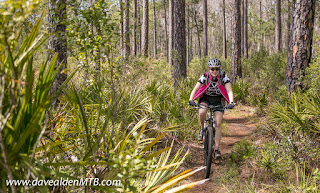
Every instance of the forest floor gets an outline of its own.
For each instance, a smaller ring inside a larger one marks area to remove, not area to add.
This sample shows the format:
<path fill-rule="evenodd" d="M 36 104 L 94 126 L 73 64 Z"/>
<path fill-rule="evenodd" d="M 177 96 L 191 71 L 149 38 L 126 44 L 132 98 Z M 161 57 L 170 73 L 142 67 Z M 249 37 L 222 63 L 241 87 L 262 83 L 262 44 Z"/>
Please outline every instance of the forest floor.
<path fill-rule="evenodd" d="M 187 192 L 199 192 L 203 193 L 222 192 L 227 192 L 227 184 L 222 184 L 221 179 L 225 173 L 228 168 L 228 164 L 225 164 L 228 160 L 231 152 L 233 151 L 233 147 L 239 142 L 244 139 L 250 138 L 250 137 L 254 132 L 259 119 L 256 115 L 253 107 L 245 106 L 240 106 L 231 111 L 226 111 L 223 118 L 224 118 L 222 129 L 222 137 L 221 141 L 220 148 L 222 155 L 222 160 L 215 160 L 211 167 L 210 180 L 200 185 L 194 187 Z M 203 166 L 203 154 L 202 145 L 196 141 L 189 141 L 184 143 L 185 149 L 190 149 L 190 158 L 187 162 L 185 169 L 195 169 Z M 203 170 L 193 175 L 187 179 L 184 183 L 189 183 L 205 179 Z M 261 142 L 261 138 L 257 143 Z"/>

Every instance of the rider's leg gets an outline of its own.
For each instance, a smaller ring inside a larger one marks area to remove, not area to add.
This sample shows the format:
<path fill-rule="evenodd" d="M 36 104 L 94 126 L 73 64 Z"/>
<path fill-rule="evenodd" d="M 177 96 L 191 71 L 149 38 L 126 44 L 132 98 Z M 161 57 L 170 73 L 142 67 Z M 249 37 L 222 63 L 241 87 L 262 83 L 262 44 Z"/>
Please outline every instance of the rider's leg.
<path fill-rule="evenodd" d="M 201 107 L 199 110 L 199 119 L 201 126 L 201 128 L 204 128 L 204 121 L 205 121 L 208 109 L 206 107 L 202 106 Z M 202 102 L 199 104 L 207 105 L 207 103 L 203 102 Z"/>
<path fill-rule="evenodd" d="M 208 109 L 207 108 L 202 106 L 203 107 L 199 109 L 199 119 L 201 126 L 201 128 L 199 132 L 198 139 L 200 141 L 202 141 L 202 131 L 204 127 L 204 121 L 205 121 Z M 201 102 L 200 104 L 207 105 L 205 102 Z"/>
<path fill-rule="evenodd" d="M 217 148 L 219 147 L 222 134 L 221 127 L 222 120 L 223 116 L 223 113 L 219 111 L 216 111 L 214 112 L 215 116 L 215 130 L 216 128 L 215 137 L 215 147 Z"/>

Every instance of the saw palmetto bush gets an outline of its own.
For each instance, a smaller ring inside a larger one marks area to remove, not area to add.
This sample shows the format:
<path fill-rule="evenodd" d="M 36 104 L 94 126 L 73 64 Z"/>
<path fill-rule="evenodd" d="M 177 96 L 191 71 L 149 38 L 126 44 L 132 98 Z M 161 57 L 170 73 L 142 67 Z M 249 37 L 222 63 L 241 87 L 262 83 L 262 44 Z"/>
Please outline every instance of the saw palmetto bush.
<path fill-rule="evenodd" d="M 319 141 L 318 143 L 319 135 L 319 118 L 320 96 L 309 96 L 306 94 L 296 93 L 298 94 L 291 94 L 291 95 L 287 102 L 283 104 L 279 103 L 275 103 L 270 106 L 268 112 L 268 117 L 270 118 L 271 124 L 274 124 L 275 132 L 271 132 L 275 134 L 275 139 L 283 150 L 283 151 L 288 153 L 296 162 L 301 164 L 305 162 L 307 167 L 312 167 L 316 166 L 319 160 Z"/>
<path fill-rule="evenodd" d="M 56 128 L 57 132 L 38 150 L 46 149 L 45 154 L 37 158 L 44 160 L 51 155 L 55 155 L 55 159 L 45 161 L 45 166 L 51 168 L 58 168 L 59 173 L 62 173 L 70 179 L 96 177 L 102 180 L 112 179 L 121 181 L 121 186 L 103 187 L 90 187 L 93 189 L 99 189 L 109 191 L 127 191 L 160 192 L 169 189 L 178 182 L 192 174 L 189 171 L 184 173 L 177 178 L 172 178 L 189 153 L 181 150 L 171 153 L 172 144 L 163 148 L 157 148 L 157 145 L 166 134 L 166 129 L 157 130 L 157 132 L 153 132 L 152 125 L 145 119 L 137 120 L 136 118 L 134 123 L 127 125 L 122 124 L 121 120 L 113 118 L 122 114 L 123 120 L 131 116 L 132 110 L 129 103 L 126 109 L 117 107 L 122 105 L 121 103 L 114 103 L 115 98 L 104 97 L 100 104 L 83 104 L 78 90 L 74 88 L 64 90 L 65 98 L 62 100 L 67 104 L 65 114 L 61 117 L 64 121 L 57 120 L 59 127 Z M 184 188 L 190 188 L 196 184 L 184 185 Z M 73 188 L 66 187 L 68 192 Z M 62 114 L 58 110 L 55 114 Z M 149 137 L 150 133 L 153 133 L 153 137 Z M 123 114 L 124 109 L 127 112 Z"/>
<path fill-rule="evenodd" d="M 17 19 L 15 14 L 21 13 L 13 8 L 26 5 L 20 2 L 11 4 L 9 3 L 2 7 L 7 11 L 6 15 L 1 14 L 1 30 L 1 34 L 0 77 L 0 111 L 1 115 L 0 130 L 0 145 L 1 149 L 0 160 L 0 175 L 1 181 L 0 186 L 2 190 L 6 190 L 5 180 L 12 180 L 36 178 L 43 179 L 43 175 L 46 171 L 43 171 L 41 162 L 36 161 L 35 156 L 37 152 L 36 148 L 46 129 L 46 111 L 59 92 L 54 95 L 49 93 L 51 87 L 58 72 L 55 68 L 56 55 L 51 61 L 47 61 L 42 64 L 37 77 L 35 75 L 35 70 L 33 66 L 33 55 L 46 40 L 46 36 L 38 33 L 43 15 L 35 22 L 31 31 L 22 38 L 21 35 L 23 30 L 20 24 L 24 21 L 23 14 Z M 12 192 L 21 191 L 20 187 L 10 186 Z M 38 2 L 32 1 L 32 7 Z M 43 189 L 43 187 L 38 187 L 38 189 Z"/>
<path fill-rule="evenodd" d="M 1 3 L 1 12 L 6 14 L 1 14 L 0 71 L 0 122 L 0 192 L 10 192 L 36 191 L 40 192 L 59 191 L 85 191 L 102 190 L 111 192 L 120 191 L 161 192 L 169 189 L 173 192 L 192 187 L 198 183 L 187 184 L 181 187 L 172 187 L 177 183 L 196 172 L 178 170 L 185 159 L 188 152 L 179 149 L 171 153 L 172 144 L 161 148 L 158 144 L 166 134 L 164 129 L 158 129 L 154 132 L 154 127 L 145 117 L 149 117 L 150 97 L 140 86 L 133 89 L 125 87 L 110 88 L 109 82 L 98 82 L 78 88 L 70 84 L 65 87 L 75 72 L 69 74 L 69 77 L 57 93 L 50 93 L 50 89 L 58 72 L 55 68 L 56 54 L 51 61 L 45 61 L 38 71 L 34 66 L 33 57 L 46 40 L 46 36 L 39 32 L 43 15 L 34 23 L 31 32 L 23 31 L 21 23 L 28 14 L 17 14 L 24 9 L 14 9 L 20 6 L 29 8 L 26 3 L 34 8 L 37 2 L 33 1 L 23 2 L 6 1 Z M 67 179 L 96 178 L 110 180 L 118 180 L 122 183 L 118 186 L 92 187 L 88 186 L 78 187 L 58 187 L 38 186 L 34 187 L 20 186 L 6 186 L 5 180 L 56 180 L 62 178 Z M 52 103 L 60 93 L 59 108 L 51 107 Z"/>

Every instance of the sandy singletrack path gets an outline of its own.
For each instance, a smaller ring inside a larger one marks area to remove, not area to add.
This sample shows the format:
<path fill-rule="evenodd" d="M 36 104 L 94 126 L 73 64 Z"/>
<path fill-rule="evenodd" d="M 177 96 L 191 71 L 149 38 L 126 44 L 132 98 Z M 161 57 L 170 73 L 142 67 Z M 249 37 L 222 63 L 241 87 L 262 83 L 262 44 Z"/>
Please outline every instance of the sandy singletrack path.
<path fill-rule="evenodd" d="M 244 138 L 251 135 L 254 131 L 256 124 L 252 119 L 254 116 L 254 108 L 246 106 L 243 106 L 235 108 L 234 112 L 229 111 L 225 112 L 224 117 L 225 122 L 227 130 L 222 132 L 223 134 L 220 145 L 220 149 L 222 154 L 222 160 L 216 161 L 212 164 L 211 169 L 210 180 L 187 191 L 188 192 L 206 193 L 219 192 L 226 192 L 223 187 L 215 185 L 215 181 L 222 175 L 221 172 L 223 166 L 223 162 L 227 160 L 229 156 L 232 151 L 234 145 L 239 142 Z M 191 158 L 187 165 L 187 169 L 195 169 L 203 166 L 203 154 L 202 145 L 195 141 L 192 141 L 185 144 L 185 148 L 190 150 Z M 184 183 L 199 181 L 204 179 L 204 171 L 199 171 L 199 172 L 188 178 Z"/>

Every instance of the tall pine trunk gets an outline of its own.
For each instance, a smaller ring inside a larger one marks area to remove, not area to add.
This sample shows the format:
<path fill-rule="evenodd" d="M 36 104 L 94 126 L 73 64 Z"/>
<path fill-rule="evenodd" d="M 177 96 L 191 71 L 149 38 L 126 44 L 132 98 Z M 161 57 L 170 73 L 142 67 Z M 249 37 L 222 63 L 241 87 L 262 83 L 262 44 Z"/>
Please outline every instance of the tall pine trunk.
<path fill-rule="evenodd" d="M 225 0 L 223 0 L 222 9 L 223 14 L 222 19 L 223 17 L 223 55 L 226 60 L 227 57 L 227 49 L 226 34 L 226 27 L 225 12 Z"/>
<path fill-rule="evenodd" d="M 203 55 L 205 58 L 208 54 L 208 42 L 207 44 L 208 36 L 208 28 L 207 11 L 207 0 L 203 0 Z"/>
<path fill-rule="evenodd" d="M 303 85 L 299 79 L 305 75 L 305 69 L 308 67 L 311 60 L 312 52 L 312 44 L 313 32 L 314 20 L 315 4 L 315 0 L 300 0 L 302 1 L 293 0 L 292 18 L 291 25 L 290 43 L 288 56 L 287 71 L 285 83 L 288 88 L 289 92 L 297 91 L 298 89 L 305 90 L 307 85 Z"/>
<path fill-rule="evenodd" d="M 163 2 L 165 17 L 164 16 L 165 22 L 165 27 L 164 25 L 165 29 L 165 49 L 167 62 L 169 61 L 168 48 L 168 36 L 167 23 L 167 19 L 166 4 L 166 0 L 163 1 Z"/>
<path fill-rule="evenodd" d="M 234 0 L 233 3 L 233 18 L 232 41 L 232 54 L 231 58 L 232 66 L 232 82 L 236 82 L 237 77 L 241 78 L 241 66 L 240 62 L 241 54 L 241 25 L 240 16 L 241 18 L 240 9 L 240 0 Z"/>
<path fill-rule="evenodd" d="M 173 65 L 173 46 L 174 30 L 174 0 L 169 0 L 169 73 L 171 73 L 171 69 Z"/>
<path fill-rule="evenodd" d="M 93 60 L 92 60 L 95 71 L 95 80 L 99 80 L 100 78 L 100 49 L 99 44 L 96 44 L 93 50 L 92 55 Z M 99 27 L 92 23 L 89 23 L 91 32 L 92 33 L 94 37 L 98 35 L 100 36 L 101 34 Z M 94 8 L 95 0 L 89 0 L 89 6 L 92 8 Z M 92 41 L 94 41 L 93 38 Z"/>
<path fill-rule="evenodd" d="M 260 42 L 258 50 L 259 50 L 264 47 L 264 34 L 262 30 L 263 30 L 263 23 L 262 8 L 262 0 L 260 0 L 260 5 L 259 9 L 260 17 Z"/>
<path fill-rule="evenodd" d="M 195 24 L 197 32 L 198 42 L 198 55 L 200 58 L 201 54 L 201 45 L 200 36 L 200 32 L 197 20 L 197 14 L 196 9 L 197 8 L 193 7 L 193 17 Z"/>
<path fill-rule="evenodd" d="M 154 58 L 157 54 L 157 35 L 156 24 L 156 20 L 155 5 L 155 0 L 152 0 L 153 10 L 153 36 L 154 34 L 153 38 L 154 48 L 153 46 L 154 50 Z"/>
<path fill-rule="evenodd" d="M 133 7 L 133 18 L 134 22 L 133 25 L 133 53 L 135 57 L 137 54 L 137 0 L 134 0 Z"/>
<path fill-rule="evenodd" d="M 241 40 L 244 40 L 244 2 L 245 1 L 241 0 L 240 10 L 241 14 Z M 241 41 L 241 56 L 245 55 L 244 54 L 244 41 Z"/>
<path fill-rule="evenodd" d="M 187 3 L 186 8 L 186 28 L 187 32 L 186 30 L 187 35 L 186 42 L 186 52 L 187 52 L 186 56 L 187 66 L 188 66 L 190 59 L 190 26 L 189 28 L 190 22 L 189 17 L 190 13 L 189 10 L 189 6 Z"/>
<path fill-rule="evenodd" d="M 287 10 L 288 8 L 287 21 L 287 39 L 286 44 L 288 51 L 289 49 L 290 41 L 290 37 L 291 27 L 290 23 L 292 11 L 292 6 L 290 2 L 290 0 L 287 1 L 288 4 L 287 7 L 288 5 Z"/>
<path fill-rule="evenodd" d="M 186 66 L 186 45 L 185 24 L 185 1 L 183 0 L 174 0 L 174 40 L 173 44 L 174 50 L 173 58 L 174 64 L 174 86 L 177 87 L 179 83 L 182 79 L 186 77 L 187 73 Z"/>
<path fill-rule="evenodd" d="M 142 52 L 143 56 L 148 56 L 148 34 L 149 28 L 148 30 L 149 22 L 149 13 L 148 4 L 148 0 L 143 0 L 143 15 L 142 32 Z"/>
<path fill-rule="evenodd" d="M 281 32 L 281 0 L 276 0 L 275 18 L 276 23 L 275 32 L 275 45 L 276 43 L 275 48 L 277 52 L 281 51 L 281 45 L 282 41 Z"/>
<path fill-rule="evenodd" d="M 123 56 L 123 48 L 124 50 L 123 45 L 124 45 L 123 40 L 124 42 L 123 37 L 123 4 L 122 0 L 119 0 L 120 18 L 119 17 L 120 21 L 120 33 L 119 31 L 120 35 L 120 55 Z"/>
<path fill-rule="evenodd" d="M 140 10 L 141 0 L 137 0 L 137 18 L 138 28 L 137 26 L 138 30 L 137 28 L 138 32 L 138 42 L 137 44 L 138 52 L 140 52 L 141 54 L 142 50 L 142 44 L 141 46 L 142 42 L 141 39 L 142 37 L 141 30 L 142 32 L 141 27 L 142 29 L 141 17 Z"/>
<path fill-rule="evenodd" d="M 130 42 L 129 25 L 130 25 L 129 22 L 129 9 L 130 5 L 129 0 L 125 0 L 125 4 L 124 19 L 124 46 L 125 44 L 124 49 L 124 55 L 127 60 L 130 54 Z"/>
<path fill-rule="evenodd" d="M 248 59 L 246 58 L 248 58 L 248 27 L 247 29 L 248 25 L 248 12 L 247 7 L 248 9 L 247 1 L 249 0 L 244 0 L 244 36 L 243 34 L 244 40 L 243 38 L 244 45 L 243 43 L 244 47 L 244 58 Z"/>
<path fill-rule="evenodd" d="M 62 83 L 66 80 L 67 76 L 65 73 L 60 72 L 67 67 L 67 47 L 66 26 L 65 24 L 67 19 L 66 4 L 66 0 L 50 0 L 48 5 L 49 9 L 48 19 L 49 27 L 49 38 L 48 42 L 49 58 L 51 59 L 55 53 L 58 53 L 55 69 L 56 69 L 60 66 L 59 72 L 52 86 L 51 91 L 52 93 L 56 93 Z"/>

